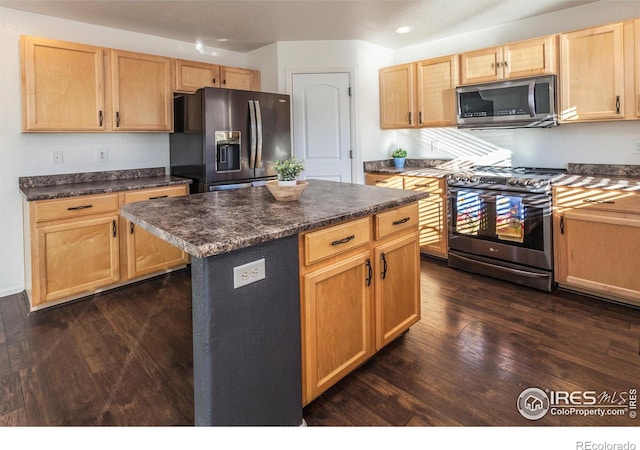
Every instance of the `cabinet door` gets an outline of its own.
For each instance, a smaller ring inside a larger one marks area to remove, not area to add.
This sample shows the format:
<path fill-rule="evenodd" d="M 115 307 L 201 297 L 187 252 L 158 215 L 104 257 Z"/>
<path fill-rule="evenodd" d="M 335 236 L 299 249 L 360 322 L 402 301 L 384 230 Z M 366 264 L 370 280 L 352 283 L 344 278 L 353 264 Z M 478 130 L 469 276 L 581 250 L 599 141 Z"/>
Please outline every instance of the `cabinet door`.
<path fill-rule="evenodd" d="M 460 72 L 461 84 L 466 84 L 488 82 L 498 80 L 502 78 L 502 72 L 501 65 L 503 60 L 501 48 L 490 48 L 464 53 L 460 55 Z"/>
<path fill-rule="evenodd" d="M 35 232 L 36 236 L 33 250 L 35 259 L 34 284 L 32 306 L 90 291 L 119 282 L 119 246 L 117 234 L 118 215 L 109 216 L 53 223 L 36 227 Z"/>
<path fill-rule="evenodd" d="M 259 72 L 253 70 L 224 66 L 220 66 L 221 85 L 223 88 L 253 91 L 260 91 L 260 85 Z"/>
<path fill-rule="evenodd" d="M 184 251 L 125 220 L 126 226 L 127 270 L 127 277 L 131 279 L 154 273 L 162 272 L 189 262 L 189 255 Z M 141 201 L 187 195 L 187 188 L 182 186 L 125 193 L 125 204 Z"/>
<path fill-rule="evenodd" d="M 112 50 L 111 55 L 112 92 L 113 122 L 112 126 L 114 131 L 172 131 L 173 125 L 173 89 L 171 60 L 164 57 Z"/>
<path fill-rule="evenodd" d="M 22 131 L 101 131 L 105 129 L 103 50 L 92 46 L 21 36 L 22 94 Z"/>
<path fill-rule="evenodd" d="M 632 243 L 640 242 L 640 215 L 617 213 L 605 211 L 575 211 L 571 210 L 559 217 L 560 232 L 556 234 L 558 238 L 558 254 L 557 281 L 572 286 L 609 297 L 627 300 L 640 306 L 640 279 L 637 268 L 640 264 L 640 253 Z"/>
<path fill-rule="evenodd" d="M 417 123 L 415 116 L 415 92 L 414 90 L 416 65 L 412 63 L 380 69 L 379 73 L 380 93 L 380 125 L 382 129 L 405 128 L 414 127 Z"/>
<path fill-rule="evenodd" d="M 218 65 L 177 59 L 175 62 L 175 92 L 194 93 L 199 89 L 205 87 L 220 87 L 220 68 Z"/>
<path fill-rule="evenodd" d="M 412 177 L 408 176 L 404 178 L 404 188 L 410 190 L 415 190 L 429 193 L 429 198 L 419 201 L 419 224 L 420 236 L 419 238 L 421 251 L 427 254 L 446 258 L 448 249 L 447 244 L 446 199 L 446 194 L 444 188 L 444 180 L 436 178 L 424 177 Z"/>
<path fill-rule="evenodd" d="M 623 24 L 619 23 L 560 35 L 560 72 L 561 92 L 560 119 L 564 121 L 583 121 L 607 119 L 624 119 L 624 63 L 623 40 Z"/>
<path fill-rule="evenodd" d="M 553 35 L 537 39 L 528 40 L 507 45 L 503 47 L 503 63 L 504 78 L 514 78 L 525 77 L 556 72 L 556 60 L 557 56 L 556 47 L 557 36 Z"/>
<path fill-rule="evenodd" d="M 303 294 L 302 310 L 303 368 L 303 403 L 308 403 L 368 359 L 373 353 L 373 315 L 370 280 L 370 252 L 367 250 L 360 253 L 303 276 L 302 280 Z"/>
<path fill-rule="evenodd" d="M 395 239 L 387 241 L 377 246 L 374 251 L 374 267 L 376 318 L 376 349 L 378 350 L 396 338 L 407 330 L 421 318 L 420 291 L 420 257 L 417 231 Z"/>
<path fill-rule="evenodd" d="M 450 56 L 417 62 L 417 98 L 418 126 L 447 126 L 456 124 L 456 103 L 455 88 L 458 83 L 458 56 Z"/>

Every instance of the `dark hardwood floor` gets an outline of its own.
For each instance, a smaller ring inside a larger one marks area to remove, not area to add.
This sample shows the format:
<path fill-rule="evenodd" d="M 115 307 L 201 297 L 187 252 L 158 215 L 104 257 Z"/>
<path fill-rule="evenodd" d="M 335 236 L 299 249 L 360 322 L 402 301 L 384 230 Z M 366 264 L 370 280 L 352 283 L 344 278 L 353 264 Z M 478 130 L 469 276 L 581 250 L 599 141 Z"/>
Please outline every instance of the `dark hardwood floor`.
<path fill-rule="evenodd" d="M 330 389 L 303 410 L 309 426 L 486 426 L 566 425 L 573 426 L 623 426 L 640 424 L 640 419 L 618 416 L 547 415 L 534 422 L 523 417 L 515 407 L 519 394 L 529 386 L 556 391 L 591 391 L 621 394 L 640 387 L 640 310 L 566 292 L 546 293 L 448 268 L 445 262 L 422 258 L 422 320 L 359 369 Z M 193 425 L 193 392 L 191 334 L 190 273 L 184 270 L 59 307 L 28 315 L 21 294 L 0 299 L 0 425 Z"/>

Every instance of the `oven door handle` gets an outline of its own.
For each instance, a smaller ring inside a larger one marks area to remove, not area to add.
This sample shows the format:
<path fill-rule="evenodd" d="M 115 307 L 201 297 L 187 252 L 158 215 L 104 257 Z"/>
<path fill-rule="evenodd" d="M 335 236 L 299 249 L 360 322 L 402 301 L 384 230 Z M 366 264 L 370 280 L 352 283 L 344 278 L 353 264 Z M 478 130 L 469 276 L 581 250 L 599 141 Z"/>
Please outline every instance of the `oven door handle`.
<path fill-rule="evenodd" d="M 483 266 L 490 268 L 498 268 L 501 270 L 517 275 L 525 276 L 531 278 L 545 278 L 549 275 L 547 274 L 534 273 L 517 269 L 501 266 L 480 261 L 466 257 L 456 254 L 456 258 L 457 258 Z"/>

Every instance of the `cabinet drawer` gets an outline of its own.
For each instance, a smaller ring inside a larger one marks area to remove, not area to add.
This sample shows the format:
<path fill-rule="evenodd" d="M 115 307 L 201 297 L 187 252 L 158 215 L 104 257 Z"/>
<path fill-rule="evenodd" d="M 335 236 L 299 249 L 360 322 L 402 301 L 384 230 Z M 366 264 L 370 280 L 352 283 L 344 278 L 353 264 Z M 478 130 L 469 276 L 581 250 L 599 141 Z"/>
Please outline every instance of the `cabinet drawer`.
<path fill-rule="evenodd" d="M 365 173 L 365 184 L 370 185 L 400 189 L 403 189 L 403 176 L 385 174 Z"/>
<path fill-rule="evenodd" d="M 85 196 L 81 196 L 70 198 L 38 201 L 34 202 L 33 208 L 34 222 L 40 222 L 85 216 L 90 215 L 118 211 L 118 194 L 104 194 L 106 195 Z"/>
<path fill-rule="evenodd" d="M 640 195 L 636 193 L 623 191 L 599 189 L 559 188 L 555 189 L 554 203 L 558 209 L 570 208 L 592 210 L 617 211 L 623 212 L 640 213 Z"/>
<path fill-rule="evenodd" d="M 443 193 L 444 185 L 444 180 L 442 179 L 426 177 L 422 177 L 404 176 L 404 189 L 409 190 L 414 190 L 423 192 L 427 192 L 434 195 L 440 195 Z"/>
<path fill-rule="evenodd" d="M 417 202 L 409 205 L 405 206 L 381 213 L 375 215 L 375 236 L 376 240 L 383 238 L 399 231 L 414 229 L 418 230 L 418 223 L 419 215 Z"/>
<path fill-rule="evenodd" d="M 363 218 L 328 228 L 305 234 L 304 239 L 305 265 L 309 265 L 321 260 L 335 255 L 367 243 L 370 241 L 370 227 L 369 218 Z"/>
<path fill-rule="evenodd" d="M 137 191 L 133 191 L 125 193 L 125 204 L 136 202 L 168 197 L 174 197 L 187 195 L 187 191 L 186 186 L 183 185 L 179 186 L 173 186 L 161 188 L 148 189 Z"/>

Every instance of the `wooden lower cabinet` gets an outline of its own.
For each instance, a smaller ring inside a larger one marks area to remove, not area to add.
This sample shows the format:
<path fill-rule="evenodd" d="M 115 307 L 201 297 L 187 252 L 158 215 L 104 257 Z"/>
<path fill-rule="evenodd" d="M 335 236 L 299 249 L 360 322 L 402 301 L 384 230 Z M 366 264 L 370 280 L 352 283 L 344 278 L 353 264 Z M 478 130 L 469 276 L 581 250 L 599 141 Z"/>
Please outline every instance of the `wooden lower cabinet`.
<path fill-rule="evenodd" d="M 640 254 L 636 245 L 640 240 L 640 195 L 631 192 L 590 189 L 554 188 L 554 208 L 555 260 L 556 280 L 561 287 L 640 306 L 640 279 L 637 268 L 640 264 Z"/>
<path fill-rule="evenodd" d="M 170 268 L 189 263 L 189 255 L 181 249 L 172 245 L 141 228 L 137 227 L 132 223 L 122 219 L 126 224 L 124 228 L 126 234 L 127 278 L 131 279 L 163 271 Z M 172 186 L 164 188 L 148 189 L 140 191 L 129 192 L 124 194 L 124 205 L 134 202 L 187 195 L 187 186 Z"/>
<path fill-rule="evenodd" d="M 81 293 L 95 290 L 116 283 L 120 280 L 119 271 L 118 216 L 116 211 L 109 215 L 93 216 L 76 220 L 70 219 L 48 223 L 35 229 L 33 254 L 35 258 L 34 277 L 32 300 L 32 306 L 37 306 Z"/>
<path fill-rule="evenodd" d="M 430 196 L 426 199 L 419 201 L 419 227 L 420 235 L 419 239 L 421 252 L 427 255 L 443 258 L 448 258 L 448 236 L 447 231 L 446 194 L 445 179 L 433 177 L 365 173 L 365 184 L 386 187 L 427 192 Z"/>
<path fill-rule="evenodd" d="M 301 296 L 303 405 L 307 404 L 366 361 L 385 345 L 399 336 L 420 319 L 419 261 L 420 257 L 417 232 L 418 206 L 414 204 L 368 217 L 369 229 L 362 229 L 362 219 L 338 225 L 342 238 L 328 242 L 323 236 L 332 232 L 332 227 L 299 235 Z M 307 253 L 321 254 L 324 247 L 326 256 L 310 264 L 305 263 Z M 335 248 L 353 241 L 361 242 L 359 246 L 336 253 Z"/>
<path fill-rule="evenodd" d="M 32 311 L 56 305 L 130 282 L 143 276 L 170 270 L 188 263 L 188 255 L 143 230 L 135 230 L 118 214 L 119 208 L 129 195 L 129 202 L 147 199 L 151 196 L 188 195 L 188 185 L 158 188 L 127 192 L 80 196 L 60 199 L 33 201 L 24 201 L 26 290 Z M 133 235 L 125 234 L 133 229 Z"/>

